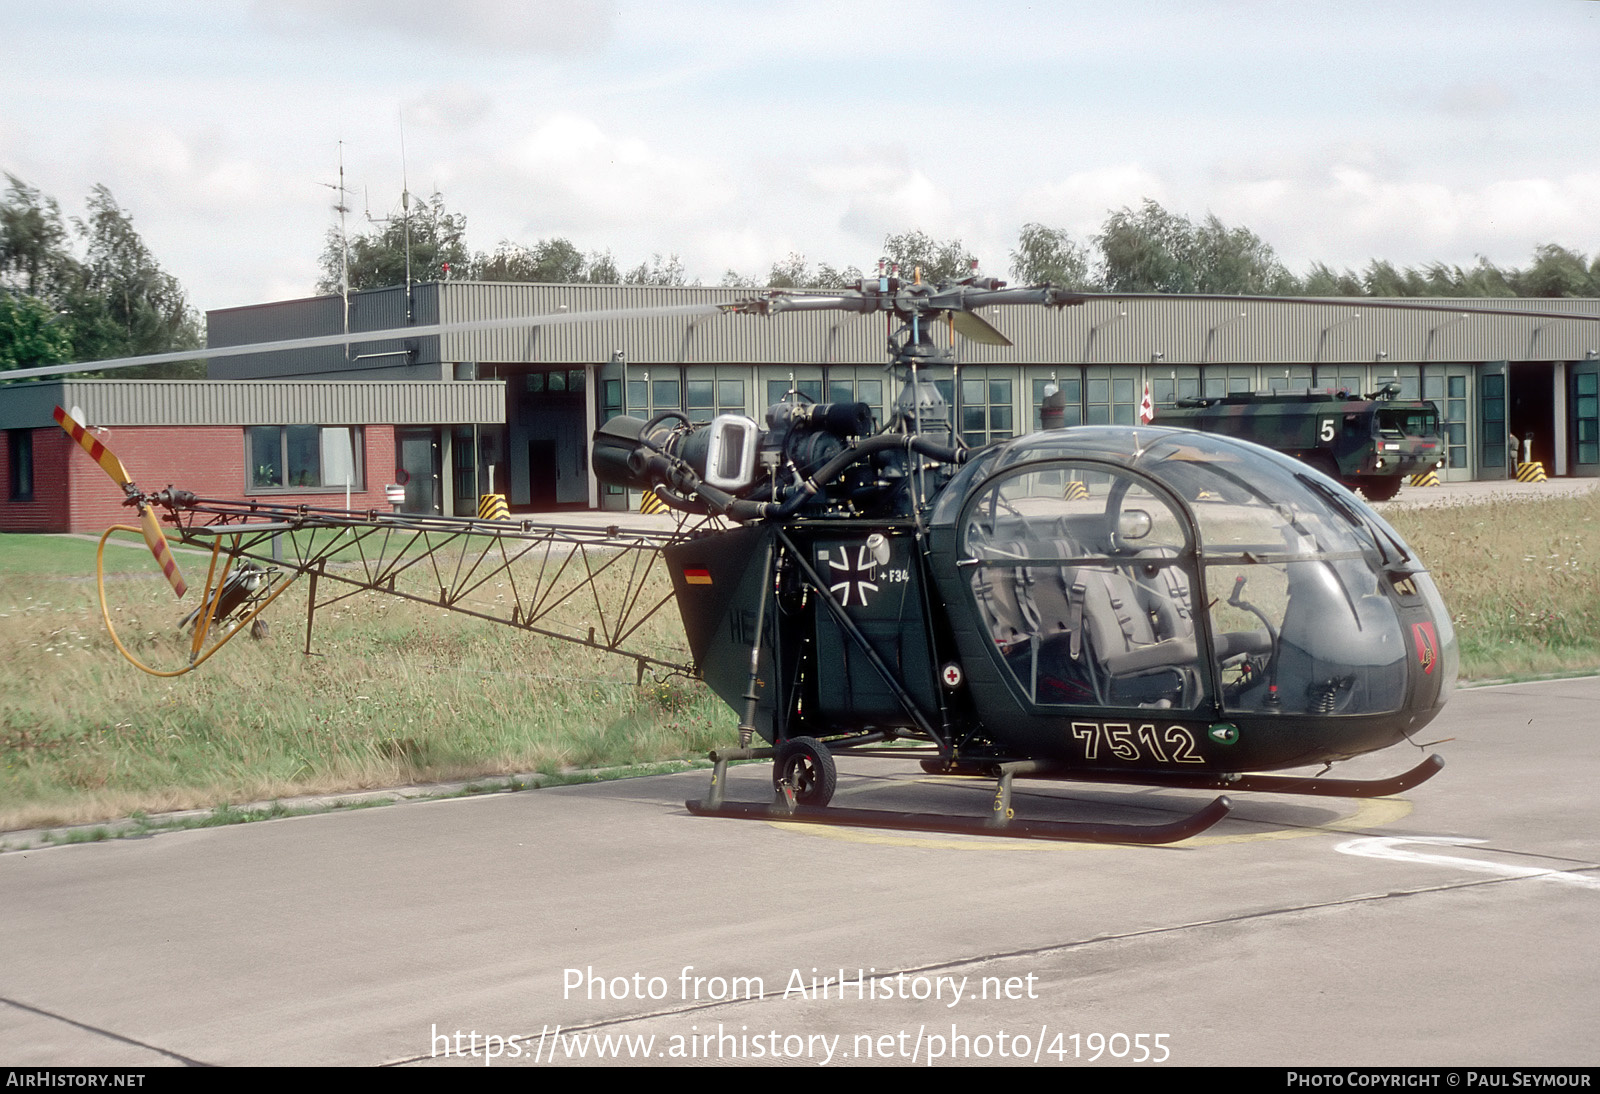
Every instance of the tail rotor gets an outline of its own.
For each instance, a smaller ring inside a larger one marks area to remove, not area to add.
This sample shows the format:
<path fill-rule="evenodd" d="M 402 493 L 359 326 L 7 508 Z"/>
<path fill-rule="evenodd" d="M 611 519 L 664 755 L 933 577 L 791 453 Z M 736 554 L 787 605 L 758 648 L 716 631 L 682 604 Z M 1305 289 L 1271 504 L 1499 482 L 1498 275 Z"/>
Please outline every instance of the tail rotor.
<path fill-rule="evenodd" d="M 126 496 L 124 504 L 137 506 L 143 538 L 176 595 L 180 599 L 186 594 L 187 588 L 155 511 L 153 499 L 140 493 L 123 464 L 103 443 L 60 407 L 55 407 L 53 418 L 71 438 L 81 446 L 123 490 Z"/>

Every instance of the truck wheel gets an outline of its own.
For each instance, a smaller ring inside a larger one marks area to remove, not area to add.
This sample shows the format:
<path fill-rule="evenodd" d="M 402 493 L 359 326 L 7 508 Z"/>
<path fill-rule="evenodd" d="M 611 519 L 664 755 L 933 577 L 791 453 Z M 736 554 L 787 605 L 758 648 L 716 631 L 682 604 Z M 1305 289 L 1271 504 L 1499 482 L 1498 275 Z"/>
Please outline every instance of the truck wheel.
<path fill-rule="evenodd" d="M 1315 470 L 1336 481 L 1340 481 L 1338 465 L 1332 457 L 1323 452 L 1314 452 L 1302 457 L 1303 462 Z"/>
<path fill-rule="evenodd" d="M 1393 499 L 1398 493 L 1401 487 L 1403 475 L 1390 477 L 1363 480 L 1360 485 L 1362 492 L 1369 501 L 1385 501 Z"/>

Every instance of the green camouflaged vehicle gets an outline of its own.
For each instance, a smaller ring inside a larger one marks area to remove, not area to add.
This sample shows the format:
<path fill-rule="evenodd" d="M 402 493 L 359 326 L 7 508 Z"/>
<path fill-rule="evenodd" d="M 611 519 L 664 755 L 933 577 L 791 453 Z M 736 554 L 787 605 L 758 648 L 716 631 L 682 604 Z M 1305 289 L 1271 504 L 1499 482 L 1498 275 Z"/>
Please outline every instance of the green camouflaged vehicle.
<path fill-rule="evenodd" d="M 1156 410 L 1155 424 L 1219 433 L 1247 440 L 1293 456 L 1373 500 L 1388 500 L 1397 494 L 1404 478 L 1442 465 L 1444 450 L 1437 407 L 1432 401 L 1400 400 L 1393 384 L 1362 398 L 1345 391 L 1305 391 L 1241 394 L 1210 398 L 1184 399 Z"/>

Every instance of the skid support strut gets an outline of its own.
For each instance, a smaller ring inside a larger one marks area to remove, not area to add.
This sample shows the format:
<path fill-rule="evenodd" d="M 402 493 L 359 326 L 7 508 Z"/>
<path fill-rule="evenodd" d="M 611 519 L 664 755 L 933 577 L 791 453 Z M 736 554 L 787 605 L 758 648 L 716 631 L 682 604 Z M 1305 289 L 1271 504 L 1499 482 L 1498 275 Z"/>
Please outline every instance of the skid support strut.
<path fill-rule="evenodd" d="M 1048 770 L 1048 766 L 1029 761 L 1001 766 L 991 815 L 978 817 L 863 809 L 823 808 L 793 804 L 792 797 L 779 791 L 773 804 L 730 802 L 725 799 L 727 761 L 772 756 L 773 749 L 743 749 L 710 754 L 714 764 L 710 790 L 704 799 L 687 801 L 685 805 L 693 815 L 780 822 L 1048 840 L 1136 844 L 1162 844 L 1176 842 L 1198 834 L 1224 818 L 1233 806 L 1226 796 L 1218 797 L 1198 812 L 1167 824 L 1151 825 L 1106 824 L 1016 819 L 1011 804 L 1012 778 Z"/>

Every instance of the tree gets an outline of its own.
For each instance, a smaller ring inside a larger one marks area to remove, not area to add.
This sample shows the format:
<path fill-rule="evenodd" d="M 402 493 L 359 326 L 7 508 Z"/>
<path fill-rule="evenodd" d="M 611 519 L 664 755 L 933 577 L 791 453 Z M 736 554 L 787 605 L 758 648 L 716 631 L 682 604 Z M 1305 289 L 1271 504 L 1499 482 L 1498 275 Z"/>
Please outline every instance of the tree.
<path fill-rule="evenodd" d="M 409 257 L 410 282 L 445 280 L 445 266 L 458 270 L 466 270 L 472 260 L 465 244 L 466 216 L 447 212 L 440 193 L 435 192 L 429 199 L 413 202 L 408 194 L 402 196 L 402 212 L 349 242 L 349 290 L 354 291 L 406 284 Z M 338 229 L 330 229 L 321 259 L 322 276 L 317 285 L 318 293 L 338 293 L 341 288 L 341 264 L 342 242 Z"/>
<path fill-rule="evenodd" d="M 1183 293 L 1195 291 L 1196 274 L 1191 245 L 1192 227 L 1186 219 L 1169 213 L 1153 200 L 1146 199 L 1138 213 L 1125 207 L 1111 214 L 1093 241 L 1100 250 L 1104 284 L 1109 291 Z"/>
<path fill-rule="evenodd" d="M 0 206 L 0 283 L 33 296 L 46 297 L 69 279 L 74 262 L 68 248 L 68 232 L 58 204 L 8 173 L 5 201 Z"/>
<path fill-rule="evenodd" d="M 81 276 L 68 298 L 69 311 L 77 318 L 76 351 L 81 357 L 132 356 L 198 347 L 201 342 L 198 320 L 176 278 L 163 271 L 133 226 L 132 217 L 121 209 L 106 187 L 97 184 L 89 198 L 89 219 L 74 221 L 87 249 Z"/>
<path fill-rule="evenodd" d="M 1114 292 L 1257 294 L 1283 294 L 1298 291 L 1301 286 L 1278 259 L 1269 244 L 1246 228 L 1229 228 L 1212 214 L 1199 226 L 1182 216 L 1169 212 L 1148 198 L 1137 213 L 1125 207 L 1111 214 L 1094 242 L 1100 249 L 1105 288 Z"/>
<path fill-rule="evenodd" d="M 131 356 L 197 347 L 200 343 L 200 322 L 177 279 L 164 271 L 107 188 L 98 184 L 89 196 L 86 219 L 73 218 L 70 234 L 56 202 L 9 175 L 8 188 L 0 210 L 0 288 L 8 298 L 4 317 L 7 367 Z M 179 365 L 153 366 L 135 372 L 144 376 L 204 376 L 204 364 L 193 361 Z"/>
<path fill-rule="evenodd" d="M 479 254 L 473 259 L 468 275 L 473 279 L 483 281 L 556 283 L 561 284 L 615 284 L 621 279 L 609 252 L 590 252 L 586 255 L 567 239 L 558 237 L 542 241 L 530 247 L 503 240 L 493 255 Z"/>
<path fill-rule="evenodd" d="M 1554 244 L 1544 244 L 1535 248 L 1533 264 L 1526 270 L 1519 272 L 1515 279 L 1519 295 L 1539 297 L 1592 297 L 1600 295 L 1600 255 L 1591 266 L 1583 255 Z"/>
<path fill-rule="evenodd" d="M 802 253 L 792 251 L 786 258 L 773 262 L 765 279 L 743 275 L 732 269 L 727 270 L 721 281 L 722 287 L 736 288 L 763 285 L 769 289 L 788 290 L 846 289 L 855 287 L 864 275 L 855 265 L 838 268 L 824 261 L 813 268 Z"/>
<path fill-rule="evenodd" d="M 588 260 L 588 279 L 591 284 L 616 285 L 622 283 L 622 277 L 609 250 L 590 252 Z"/>
<path fill-rule="evenodd" d="M 644 262 L 627 272 L 622 279 L 622 283 L 632 285 L 663 286 L 681 286 L 686 284 L 684 267 L 678 255 L 674 252 L 665 258 L 657 252 L 648 262 Z"/>
<path fill-rule="evenodd" d="M 1028 223 L 1020 230 L 1017 248 L 1011 252 L 1011 274 L 1015 282 L 1022 285 L 1052 284 L 1070 289 L 1088 289 L 1094 286 L 1089 267 L 1088 250 L 1073 240 L 1065 230 L 1048 228 L 1038 223 Z"/>
<path fill-rule="evenodd" d="M 905 233 L 886 237 L 883 250 L 883 258 L 886 263 L 899 266 L 900 277 L 911 280 L 919 270 L 924 283 L 957 280 L 970 276 L 976 260 L 959 240 L 936 241 L 920 229 Z"/>
<path fill-rule="evenodd" d="M 1196 291 L 1204 293 L 1273 295 L 1288 295 L 1299 291 L 1299 282 L 1278 259 L 1270 245 L 1248 229 L 1226 227 L 1215 215 L 1208 215 L 1205 221 L 1195 229 L 1192 237 L 1193 259 L 1197 268 Z"/>
<path fill-rule="evenodd" d="M 585 258 L 570 241 L 558 238 L 540 241 L 533 248 L 503 240 L 493 255 L 478 254 L 471 264 L 470 275 L 475 280 L 509 282 L 572 283 L 584 280 Z"/>
<path fill-rule="evenodd" d="M 0 370 L 38 367 L 70 361 L 72 354 L 72 339 L 61 319 L 46 302 L 37 297 L 0 290 Z"/>
<path fill-rule="evenodd" d="M 863 275 L 858 268 L 851 266 L 839 269 L 826 262 L 820 263 L 814 268 L 809 265 L 804 255 L 798 252 L 791 252 L 785 259 L 772 263 L 766 282 L 767 287 L 774 289 L 842 289 L 852 287 L 860 281 Z"/>
<path fill-rule="evenodd" d="M 1312 264 L 1310 271 L 1302 284 L 1303 293 L 1310 296 L 1329 297 L 1359 296 L 1364 294 L 1364 287 L 1359 277 L 1349 270 L 1336 271 L 1320 261 Z"/>
<path fill-rule="evenodd" d="M 798 252 L 791 252 L 785 259 L 773 262 L 767 280 L 767 287 L 774 289 L 792 289 L 809 287 L 810 276 L 805 257 Z"/>

